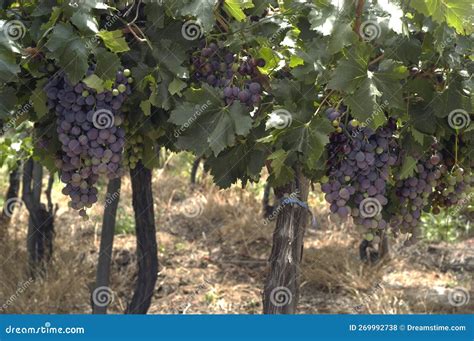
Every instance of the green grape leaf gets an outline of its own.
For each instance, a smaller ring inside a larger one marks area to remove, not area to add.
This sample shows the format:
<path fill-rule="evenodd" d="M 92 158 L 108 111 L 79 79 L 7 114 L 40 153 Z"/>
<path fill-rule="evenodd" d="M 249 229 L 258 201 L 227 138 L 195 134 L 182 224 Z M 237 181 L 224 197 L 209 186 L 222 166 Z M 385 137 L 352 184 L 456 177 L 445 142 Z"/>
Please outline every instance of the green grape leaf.
<path fill-rule="evenodd" d="M 117 71 L 120 69 L 121 65 L 119 57 L 114 53 L 108 51 L 104 48 L 97 48 L 95 51 L 96 61 L 97 59 L 95 74 L 99 76 L 102 79 L 107 80 L 111 80 L 115 81 Z"/>
<path fill-rule="evenodd" d="M 238 21 L 243 21 L 246 19 L 246 15 L 243 11 L 243 9 L 246 9 L 254 7 L 252 0 L 224 0 L 224 10 Z"/>
<path fill-rule="evenodd" d="M 54 26 L 59 18 L 62 12 L 62 11 L 61 7 L 56 7 L 56 6 L 52 8 L 51 14 L 49 20 L 41 25 L 41 30 L 45 31 L 50 28 Z"/>
<path fill-rule="evenodd" d="M 214 8 L 217 4 L 218 0 L 191 0 L 189 3 L 181 5 L 180 11 L 181 15 L 186 16 L 194 16 L 205 31 L 201 33 L 207 32 L 211 30 L 215 22 L 214 13 Z"/>
<path fill-rule="evenodd" d="M 91 75 L 83 79 L 83 82 L 89 87 L 96 90 L 99 94 L 100 93 L 104 91 L 104 81 L 95 74 L 91 74 Z"/>
<path fill-rule="evenodd" d="M 414 128 L 411 128 L 410 130 L 413 137 L 415 141 L 419 143 L 421 145 L 423 145 L 424 141 L 424 137 L 425 135 L 419 131 Z"/>
<path fill-rule="evenodd" d="M 317 163 L 322 155 L 324 150 L 324 146 L 329 142 L 329 133 L 333 132 L 334 128 L 327 119 L 320 117 L 315 117 L 307 124 L 293 124 L 282 136 L 286 148 L 299 152 L 303 154 L 303 158 L 309 169 L 314 169 L 318 167 Z"/>
<path fill-rule="evenodd" d="M 69 24 L 60 23 L 54 27 L 52 34 L 46 44 L 47 47 L 50 52 L 49 55 L 57 61 L 58 65 L 64 69 L 69 79 L 73 83 L 78 83 L 84 76 L 88 69 L 88 58 L 89 52 L 86 47 L 82 38 L 75 34 L 71 25 Z"/>
<path fill-rule="evenodd" d="M 427 16 L 431 16 L 436 21 L 440 23 L 446 22 L 450 26 L 454 27 L 459 34 L 463 34 L 465 31 L 469 34 L 473 32 L 472 25 L 472 18 L 474 14 L 474 10 L 471 0 L 418 0 L 416 1 L 411 1 L 410 4 L 414 9 Z"/>
<path fill-rule="evenodd" d="M 16 61 L 15 55 L 10 49 L 5 47 L 4 45 L 0 44 L 0 81 L 4 82 L 8 82 L 15 81 L 17 77 L 15 76 L 20 72 L 20 68 Z"/>
<path fill-rule="evenodd" d="M 359 86 L 352 95 L 345 97 L 345 102 L 349 107 L 355 118 L 362 122 L 364 121 L 368 121 L 375 111 L 376 113 L 377 103 L 377 98 L 382 95 L 374 83 L 374 78 L 365 78 Z"/>
<path fill-rule="evenodd" d="M 405 109 L 405 104 L 403 98 L 402 85 L 400 81 L 404 79 L 408 76 L 407 68 L 399 63 L 389 59 L 388 60 L 384 60 L 380 63 L 378 71 L 374 72 L 372 76 L 375 85 L 381 94 L 381 99 L 383 102 L 387 102 L 389 107 L 392 108 Z"/>
<path fill-rule="evenodd" d="M 413 127 L 424 134 L 431 135 L 435 133 L 436 129 L 437 122 L 436 121 L 436 117 L 431 106 L 427 106 L 420 103 L 421 104 L 416 104 L 411 106 L 409 111 L 411 123 Z"/>
<path fill-rule="evenodd" d="M 3 119 L 7 119 L 10 117 L 10 113 L 14 108 L 17 102 L 16 91 L 14 88 L 7 86 L 3 88 L 0 88 L 0 118 Z"/>
<path fill-rule="evenodd" d="M 276 178 L 279 178 L 282 174 L 284 167 L 286 167 L 285 162 L 287 158 L 289 152 L 282 149 L 280 149 L 276 151 L 269 155 L 267 159 L 271 161 L 270 163 L 272 172 Z"/>
<path fill-rule="evenodd" d="M 187 87 L 187 84 L 178 78 L 174 78 L 172 82 L 168 85 L 168 90 L 171 95 L 179 94 L 180 96 L 182 90 Z"/>
<path fill-rule="evenodd" d="M 340 62 L 334 71 L 330 80 L 328 87 L 332 89 L 341 91 L 345 94 L 344 101 L 349 107 L 354 117 L 360 121 L 365 122 L 367 126 L 375 129 L 386 122 L 386 118 L 382 111 L 395 108 L 403 110 L 405 107 L 403 96 L 401 80 L 405 79 L 409 75 L 406 67 L 395 61 L 389 59 L 381 61 L 377 71 L 369 71 L 369 49 L 362 46 L 358 46 L 350 51 L 348 57 Z"/>
<path fill-rule="evenodd" d="M 344 47 L 349 45 L 354 42 L 357 38 L 357 36 L 354 32 L 351 23 L 341 22 L 334 26 L 333 31 L 330 37 L 328 48 L 329 53 L 334 54 L 341 51 Z"/>
<path fill-rule="evenodd" d="M 424 78 L 416 78 L 414 79 L 409 79 L 405 88 L 405 92 L 406 91 L 416 94 L 416 96 L 420 98 L 427 103 L 431 102 L 435 94 L 435 89 L 432 82 L 428 79 Z"/>
<path fill-rule="evenodd" d="M 187 74 L 188 70 L 181 65 L 188 57 L 185 48 L 180 44 L 171 40 L 167 39 L 161 39 L 157 45 L 156 43 L 156 48 L 153 52 L 153 55 L 156 61 L 162 66 L 166 67 L 174 76 L 183 77 Z"/>
<path fill-rule="evenodd" d="M 455 110 L 465 107 L 465 96 L 463 96 L 463 89 L 462 80 L 459 76 L 453 75 L 451 81 L 450 79 L 449 86 L 441 93 L 437 93 L 432 103 L 433 108 L 436 116 L 442 118 L 447 117 L 449 113 Z"/>
<path fill-rule="evenodd" d="M 348 93 L 355 91 L 357 86 L 362 80 L 367 78 L 368 64 L 370 53 L 370 48 L 363 45 L 358 45 L 347 53 L 350 55 L 345 59 L 339 62 L 336 68 L 333 72 L 330 80 L 327 88 Z"/>
<path fill-rule="evenodd" d="M 417 160 L 410 156 L 406 156 L 401 167 L 400 172 L 400 179 L 405 179 L 410 177 L 413 176 L 417 165 Z"/>
<path fill-rule="evenodd" d="M 125 52 L 130 50 L 130 49 L 125 39 L 121 30 L 108 31 L 106 30 L 100 30 L 97 34 L 102 40 L 108 49 L 115 53 Z"/>
<path fill-rule="evenodd" d="M 392 38 L 389 38 L 386 42 L 387 47 L 385 54 L 393 59 L 401 61 L 406 65 L 417 64 L 421 56 L 421 43 L 417 38 L 412 38 L 402 37 L 397 35 Z"/>
<path fill-rule="evenodd" d="M 172 111 L 170 117 L 169 122 L 173 123 L 180 126 L 177 144 L 178 147 L 194 151 L 199 154 L 203 154 L 208 147 L 217 155 L 228 146 L 234 145 L 236 136 L 246 136 L 250 131 L 252 124 L 252 120 L 246 106 L 237 101 L 233 102 L 230 106 L 225 106 L 216 90 L 206 85 L 201 89 L 189 89 L 183 94 L 186 100 L 183 104 Z"/>
<path fill-rule="evenodd" d="M 264 47 L 259 48 L 257 55 L 256 53 L 256 58 L 261 58 L 265 60 L 265 66 L 258 69 L 263 70 L 263 73 L 267 74 L 271 72 L 278 64 L 279 60 L 278 56 L 275 53 L 271 48 L 262 46 Z"/>
<path fill-rule="evenodd" d="M 75 25 L 81 32 L 88 33 L 98 33 L 98 25 L 97 21 L 94 17 L 87 13 L 80 11 L 78 11 L 74 13 L 74 14 L 71 18 L 71 23 Z"/>
<path fill-rule="evenodd" d="M 145 13 L 149 27 L 155 27 L 160 29 L 164 27 L 164 21 L 165 17 L 164 12 L 164 7 L 163 5 L 159 3 L 155 3 L 155 1 L 151 1 L 146 1 L 145 4 Z"/>
<path fill-rule="evenodd" d="M 38 119 L 40 119 L 49 112 L 48 108 L 47 107 L 47 96 L 45 90 L 44 92 L 44 87 L 46 82 L 46 78 L 45 80 L 41 80 L 37 82 L 35 90 L 32 93 L 30 100 L 32 102 L 34 110 Z"/>
<path fill-rule="evenodd" d="M 247 180 L 257 180 L 264 165 L 265 159 L 265 153 L 257 148 L 252 144 L 239 144 L 233 147 L 228 148 L 221 152 L 218 157 L 211 155 L 206 159 L 205 166 L 207 170 L 209 168 L 215 184 L 222 188 L 228 188 L 240 178 L 244 183 Z"/>
<path fill-rule="evenodd" d="M 151 114 L 151 104 L 150 100 L 144 100 L 140 102 L 140 107 L 142 110 L 145 116 L 150 116 Z"/>
<path fill-rule="evenodd" d="M 163 69 L 159 75 L 156 83 L 149 85 L 152 91 L 150 95 L 149 99 L 152 105 L 168 110 L 172 107 L 172 98 L 170 94 L 168 89 L 170 84 L 174 78 L 174 77 L 170 72 Z"/>

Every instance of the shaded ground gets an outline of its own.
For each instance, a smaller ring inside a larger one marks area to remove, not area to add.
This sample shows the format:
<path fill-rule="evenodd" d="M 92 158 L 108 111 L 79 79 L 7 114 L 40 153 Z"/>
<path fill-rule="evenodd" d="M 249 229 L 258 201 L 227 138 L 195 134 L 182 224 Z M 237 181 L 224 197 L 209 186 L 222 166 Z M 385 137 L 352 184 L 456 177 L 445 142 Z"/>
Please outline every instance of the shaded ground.
<path fill-rule="evenodd" d="M 270 252 L 273 224 L 261 218 L 260 195 L 257 188 L 217 190 L 205 178 L 201 184 L 191 189 L 185 178 L 158 172 L 154 177 L 155 210 L 157 222 L 160 270 L 150 313 L 244 313 L 261 314 L 261 291 L 266 271 L 266 260 Z M 319 221 L 319 228 L 309 230 L 306 237 L 305 252 L 302 268 L 302 292 L 299 306 L 302 313 L 472 313 L 474 309 L 474 298 L 458 307 L 451 305 L 447 297 L 459 297 L 452 294 L 454 288 L 463 287 L 473 296 L 474 239 L 452 244 L 420 244 L 404 249 L 400 243 L 392 245 L 391 259 L 372 267 L 363 265 L 358 258 L 358 236 L 349 224 L 335 224 L 328 220 L 325 205 L 314 196 L 310 201 Z M 8 240 L 1 245 L 0 290 L 0 302 L 9 301 L 6 313 L 90 313 L 90 286 L 94 279 L 99 244 L 98 240 L 102 206 L 98 205 L 91 212 L 92 220 L 85 222 L 67 207 L 65 198 L 56 189 L 54 199 L 60 206 L 56 221 L 57 230 L 54 260 L 45 278 L 29 282 L 26 273 L 25 236 L 27 217 L 25 208 L 17 212 L 8 231 Z M 115 240 L 111 284 L 115 296 L 109 312 L 122 313 L 132 293 L 136 270 L 135 237 L 131 234 L 118 234 Z M 130 186 L 125 178 L 120 205 L 118 231 L 129 231 L 133 229 Z M 25 289 L 18 293 L 20 287 Z"/>

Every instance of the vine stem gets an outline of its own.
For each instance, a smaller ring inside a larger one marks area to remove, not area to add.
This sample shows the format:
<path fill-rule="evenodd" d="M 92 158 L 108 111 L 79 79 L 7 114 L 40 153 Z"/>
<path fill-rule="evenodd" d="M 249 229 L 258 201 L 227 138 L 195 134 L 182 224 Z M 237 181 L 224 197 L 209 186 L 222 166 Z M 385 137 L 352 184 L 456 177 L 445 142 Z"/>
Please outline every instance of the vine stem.
<path fill-rule="evenodd" d="M 458 132 L 459 134 L 458 130 L 456 130 L 455 143 L 455 165 L 459 164 L 458 163 Z"/>
<path fill-rule="evenodd" d="M 356 18 L 354 28 L 354 32 L 358 35 L 361 40 L 362 38 L 360 34 L 360 29 L 362 18 L 362 13 L 364 5 L 364 0 L 358 0 L 356 6 Z"/>
<path fill-rule="evenodd" d="M 317 116 L 322 107 L 324 103 L 326 103 L 329 98 L 335 91 L 336 90 L 332 90 L 328 93 L 329 94 L 324 97 L 319 106 L 314 115 L 315 116 Z"/>
<path fill-rule="evenodd" d="M 374 64 L 383 59 L 385 55 L 383 52 L 382 54 L 377 57 L 371 61 L 370 61 L 368 65 L 369 65 L 369 66 Z"/>

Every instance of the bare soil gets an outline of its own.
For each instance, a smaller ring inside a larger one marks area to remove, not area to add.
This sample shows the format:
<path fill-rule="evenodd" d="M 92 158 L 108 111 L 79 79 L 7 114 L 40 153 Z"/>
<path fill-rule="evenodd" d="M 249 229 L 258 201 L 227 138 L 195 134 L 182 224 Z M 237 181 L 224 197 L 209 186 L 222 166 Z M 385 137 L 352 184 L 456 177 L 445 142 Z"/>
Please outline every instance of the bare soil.
<path fill-rule="evenodd" d="M 270 253 L 273 223 L 262 218 L 260 195 L 255 186 L 244 189 L 236 187 L 222 191 L 214 187 L 207 178 L 201 179 L 202 185 L 190 186 L 186 178 L 158 172 L 154 177 L 154 188 L 157 236 L 159 248 L 159 274 L 150 314 L 261 314 L 261 294 L 267 268 L 267 259 Z M 453 244 L 421 242 L 408 248 L 403 247 L 401 241 L 391 241 L 390 258 L 376 265 L 366 265 L 358 259 L 359 235 L 349 223 L 335 224 L 329 220 L 326 206 L 319 197 L 313 194 L 310 202 L 319 224 L 317 229 L 309 228 L 305 240 L 304 260 L 301 266 L 301 296 L 298 311 L 309 314 L 365 313 L 376 314 L 417 313 L 474 313 L 473 277 L 474 259 L 474 238 Z M 54 258 L 44 278 L 30 281 L 26 270 L 25 239 L 28 213 L 24 207 L 16 212 L 1 245 L 0 282 L 0 303 L 8 302 L 5 313 L 90 313 L 90 287 L 94 280 L 98 252 L 102 205 L 93 207 L 90 221 L 82 221 L 78 214 L 67 207 L 66 200 L 61 194 L 56 184 L 53 199 L 58 205 Z M 111 287 L 115 298 L 109 309 L 109 313 L 122 313 L 131 297 L 136 273 L 135 238 L 133 234 L 117 234 L 115 240 L 112 262 Z M 132 220 L 130 181 L 125 178 L 121 194 L 119 219 L 122 225 Z M 459 300 L 459 294 L 469 293 L 464 302 Z"/>

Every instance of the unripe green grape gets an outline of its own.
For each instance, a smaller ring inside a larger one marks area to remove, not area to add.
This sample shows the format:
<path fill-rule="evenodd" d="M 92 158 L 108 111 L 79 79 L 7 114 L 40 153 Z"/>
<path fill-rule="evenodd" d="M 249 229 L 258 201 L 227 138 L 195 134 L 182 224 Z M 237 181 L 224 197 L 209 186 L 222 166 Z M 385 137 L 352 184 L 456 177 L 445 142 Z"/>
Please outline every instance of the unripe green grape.
<path fill-rule="evenodd" d="M 117 90 L 121 93 L 125 92 L 127 88 L 125 84 L 119 84 L 117 88 Z"/>
<path fill-rule="evenodd" d="M 123 121 L 123 118 L 119 116 L 116 116 L 114 121 L 114 125 L 117 126 L 121 126 Z"/>

